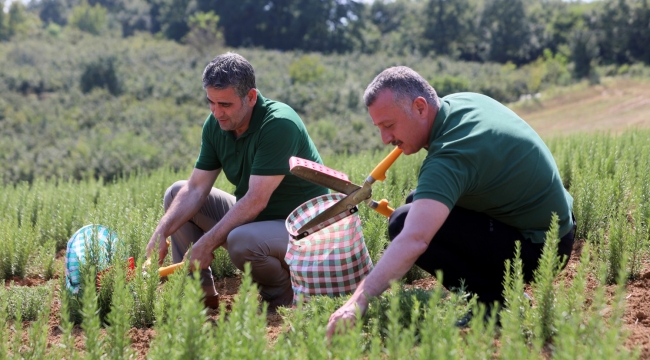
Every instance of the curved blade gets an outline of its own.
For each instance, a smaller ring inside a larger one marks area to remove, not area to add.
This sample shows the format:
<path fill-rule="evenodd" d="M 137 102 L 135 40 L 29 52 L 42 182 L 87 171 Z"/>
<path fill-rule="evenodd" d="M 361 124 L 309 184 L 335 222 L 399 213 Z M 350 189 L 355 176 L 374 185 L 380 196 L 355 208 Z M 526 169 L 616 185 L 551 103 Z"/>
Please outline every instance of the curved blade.
<path fill-rule="evenodd" d="M 360 202 L 354 199 L 354 192 L 347 196 L 316 216 L 300 228 L 297 232 L 302 235 L 305 232 L 311 233 L 325 227 L 334 222 L 330 222 L 326 225 L 318 227 L 318 225 L 326 223 L 331 219 L 335 221 L 347 216 L 357 211 L 352 209 Z M 313 228 L 318 228 L 313 231 L 308 231 Z"/>
<path fill-rule="evenodd" d="M 311 161 L 296 157 L 290 157 L 290 172 L 295 175 L 303 179 L 328 188 L 341 193 L 348 195 L 360 188 L 361 187 L 350 182 L 346 174 L 329 168 L 323 165 Z"/>

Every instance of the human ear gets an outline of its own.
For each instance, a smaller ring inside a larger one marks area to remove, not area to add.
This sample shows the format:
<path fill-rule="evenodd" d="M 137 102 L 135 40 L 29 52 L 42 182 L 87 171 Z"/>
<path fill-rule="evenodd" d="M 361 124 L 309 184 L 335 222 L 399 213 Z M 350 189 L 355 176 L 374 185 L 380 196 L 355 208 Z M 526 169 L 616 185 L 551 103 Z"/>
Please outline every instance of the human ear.
<path fill-rule="evenodd" d="M 426 116 L 428 111 L 428 104 L 426 100 L 422 97 L 417 97 L 413 102 L 412 106 L 414 111 L 421 116 Z"/>
<path fill-rule="evenodd" d="M 255 88 L 251 88 L 248 92 L 246 96 L 246 99 L 249 104 L 251 106 L 255 104 L 257 99 L 257 91 Z"/>

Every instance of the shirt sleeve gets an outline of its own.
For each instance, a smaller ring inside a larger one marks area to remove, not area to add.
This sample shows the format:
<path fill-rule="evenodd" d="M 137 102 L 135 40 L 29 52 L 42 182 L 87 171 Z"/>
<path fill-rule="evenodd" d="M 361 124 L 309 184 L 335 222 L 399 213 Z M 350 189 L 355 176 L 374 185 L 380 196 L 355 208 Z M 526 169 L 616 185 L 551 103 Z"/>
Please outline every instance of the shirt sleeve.
<path fill-rule="evenodd" d="M 425 198 L 435 200 L 444 204 L 451 210 L 462 195 L 469 191 L 475 178 L 474 173 L 474 167 L 470 165 L 458 154 L 447 151 L 442 151 L 439 153 L 429 154 L 424 161 L 419 174 L 414 200 Z"/>
<path fill-rule="evenodd" d="M 291 175 L 289 167 L 289 158 L 297 154 L 301 142 L 306 135 L 298 127 L 293 121 L 281 117 L 269 122 L 262 127 L 258 145 L 251 169 L 251 175 Z"/>
<path fill-rule="evenodd" d="M 202 132 L 202 138 L 200 152 L 195 164 L 195 168 L 202 170 L 210 171 L 220 169 L 222 165 L 219 159 L 216 149 L 216 144 L 212 143 L 215 141 L 214 135 L 215 131 L 216 121 L 211 114 L 205 121 Z"/>

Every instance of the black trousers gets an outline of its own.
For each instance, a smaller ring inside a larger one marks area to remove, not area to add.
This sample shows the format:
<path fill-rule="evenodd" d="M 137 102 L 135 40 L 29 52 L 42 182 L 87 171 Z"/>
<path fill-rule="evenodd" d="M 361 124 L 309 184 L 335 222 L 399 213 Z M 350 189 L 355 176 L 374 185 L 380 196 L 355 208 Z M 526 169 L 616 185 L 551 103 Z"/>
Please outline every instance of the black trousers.
<path fill-rule="evenodd" d="M 515 241 L 521 241 L 521 257 L 523 264 L 524 278 L 526 282 L 531 282 L 541 256 L 544 244 L 536 244 L 527 239 L 522 239 L 522 235 L 514 228 L 491 218 L 487 215 L 459 207 L 454 207 L 445 222 L 433 238 L 428 248 L 416 261 L 416 265 L 433 275 L 440 269 L 443 273 L 443 284 L 447 289 L 460 287 L 462 279 L 467 291 L 478 296 L 479 301 L 488 305 L 496 301 L 503 304 L 503 281 L 505 269 L 505 260 L 514 258 Z M 389 236 L 391 241 L 402 231 L 406 216 L 410 210 L 412 195 L 407 198 L 407 204 L 396 209 L 389 219 Z M 571 256 L 576 226 L 561 239 L 558 248 L 558 254 L 567 258 Z"/>

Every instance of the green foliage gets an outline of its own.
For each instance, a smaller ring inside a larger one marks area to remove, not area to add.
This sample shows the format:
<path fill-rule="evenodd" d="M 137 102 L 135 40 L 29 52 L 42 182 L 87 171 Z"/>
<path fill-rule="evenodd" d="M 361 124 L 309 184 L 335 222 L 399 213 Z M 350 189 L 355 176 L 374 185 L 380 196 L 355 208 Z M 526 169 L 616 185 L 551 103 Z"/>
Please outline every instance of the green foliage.
<path fill-rule="evenodd" d="M 12 320 L 30 321 L 37 320 L 39 314 L 43 309 L 44 300 L 49 298 L 52 291 L 51 287 L 47 286 L 25 287 L 27 286 L 15 286 L 12 280 L 8 288 L 0 287 L 0 298 L 3 298 L 7 307 L 7 319 Z"/>
<path fill-rule="evenodd" d="M 305 55 L 289 65 L 289 75 L 293 83 L 308 83 L 318 81 L 325 71 L 325 67 L 321 64 L 319 59 L 315 56 L 311 55 Z"/>
<path fill-rule="evenodd" d="M 20 37 L 29 34 L 32 30 L 40 25 L 38 18 L 34 15 L 28 12 L 23 3 L 19 1 L 11 1 L 8 12 L 4 13 L 5 4 L 4 0 L 0 2 L 0 18 L 0 41 L 6 41 L 16 36 Z"/>
<path fill-rule="evenodd" d="M 214 350 L 233 358 L 434 358 L 443 354 L 451 358 L 598 358 L 634 358 L 639 354 L 626 350 L 623 319 L 625 280 L 639 275 L 643 258 L 647 260 L 650 216 L 650 132 L 637 129 L 615 136 L 607 134 L 581 134 L 547 141 L 573 198 L 578 227 L 577 240 L 586 241 L 572 280 L 556 273 L 559 262 L 552 249 L 559 234 L 554 225 L 531 291 L 533 307 L 524 294 L 521 260 L 516 256 L 505 269 L 505 306 L 500 312 L 501 330 L 495 331 L 496 317 L 490 322 L 482 322 L 484 310 L 459 294 L 399 287 L 373 300 L 368 313 L 346 336 L 336 336 L 329 345 L 324 339 L 328 316 L 347 299 L 318 297 L 285 312 L 288 330 L 273 343 L 266 342 L 266 318 L 261 315 L 257 292 L 246 274 L 239 295 L 227 308 L 224 300 L 216 326 L 206 325 L 206 313 L 200 303 L 201 291 L 197 281 L 180 270 L 161 285 L 157 274 L 157 262 L 143 274 L 141 268 L 144 247 L 162 214 L 162 196 L 166 188 L 179 178 L 188 177 L 190 168 L 179 172 L 169 168 L 138 172 L 108 182 L 86 179 L 77 182 L 54 179 L 0 186 L 0 228 L 2 269 L 13 273 L 25 263 L 23 274 L 47 274 L 54 249 L 62 250 L 73 231 L 88 223 L 103 224 L 115 230 L 123 243 L 111 260 L 112 270 L 104 273 L 99 292 L 95 291 L 94 271 L 85 270 L 88 291 L 74 296 L 65 289 L 63 275 L 58 279 L 61 304 L 61 347 L 47 349 L 49 355 L 65 358 L 89 358 L 104 353 L 117 358 L 129 356 L 128 339 L 123 333 L 131 326 L 156 328 L 149 357 L 214 356 Z M 50 287 L 24 288 L 12 286 L 0 289 L 0 326 L 1 335 L 0 354 L 41 354 L 43 328 L 10 319 L 19 318 L 44 323 L 43 302 Z M 374 199 L 386 198 L 394 208 L 402 204 L 405 196 L 415 187 L 419 166 L 426 153 L 400 157 L 388 171 L 386 180 L 373 186 Z M 361 150 L 356 154 L 334 154 L 323 157 L 327 166 L 345 172 L 353 182 L 360 183 L 389 150 L 385 147 L 378 151 Z M 385 218 L 362 205 L 359 214 L 363 223 L 364 239 L 375 264 L 388 244 Z M 212 266 L 216 276 L 227 276 L 235 273 L 225 251 L 220 249 Z M 80 354 L 74 347 L 73 322 L 81 323 L 90 350 Z M 475 315 L 468 330 L 459 331 L 453 323 L 470 308 Z M 259 83 L 277 79 L 270 65 L 287 54 L 271 54 L 264 64 L 267 75 Z M 127 281 L 123 266 L 126 255 L 139 259 L 134 277 Z M 344 57 L 322 57 L 324 67 L 343 64 Z M 222 176 L 214 186 L 232 192 L 233 188 Z M 29 345 L 16 341 L 26 331 Z M 90 265 L 96 265 L 93 249 L 89 249 Z M 453 62 L 442 61 L 442 65 L 455 70 Z M 586 287 L 589 276 L 595 281 L 595 287 Z M 608 292 L 616 295 L 608 304 Z M 250 55 L 263 56 L 251 49 Z"/>
<path fill-rule="evenodd" d="M 8 25 L 6 24 L 7 20 L 7 16 L 4 11 L 4 0 L 0 0 L 0 7 L 3 11 L 0 11 L 0 41 L 4 41 L 9 39 L 9 36 Z"/>
<path fill-rule="evenodd" d="M 80 323 L 82 319 L 77 319 L 73 318 L 74 315 L 79 314 L 78 306 L 79 302 L 75 301 L 77 297 L 76 295 L 72 295 L 65 287 L 65 280 L 63 276 L 59 282 L 59 298 L 61 303 L 60 318 L 60 327 L 62 331 L 61 342 L 61 356 L 68 359 L 77 359 L 78 357 L 76 353 L 74 345 L 75 341 L 73 334 L 74 323 Z"/>
<path fill-rule="evenodd" d="M 36 233 L 34 228 L 28 225 L 24 226 L 18 226 L 19 220 L 15 218 L 0 218 L 0 235 L 3 239 L 3 246 L 0 247 L 0 279 L 8 279 L 12 277 L 23 277 L 26 275 L 28 262 L 36 244 Z"/>
<path fill-rule="evenodd" d="M 213 252 L 214 258 L 210 266 L 215 279 L 221 279 L 227 277 L 234 277 L 240 272 L 230 259 L 228 251 L 221 247 Z"/>
<path fill-rule="evenodd" d="M 100 359 L 103 353 L 104 339 L 100 336 L 101 324 L 98 302 L 98 296 L 93 285 L 95 284 L 95 271 L 83 272 L 83 285 L 80 291 L 81 295 L 81 302 L 82 306 L 81 311 L 82 321 L 81 326 L 84 331 L 85 337 L 85 347 L 87 352 L 87 356 L 91 359 Z"/>
<path fill-rule="evenodd" d="M 266 302 L 260 312 L 257 286 L 252 282 L 250 264 L 246 263 L 244 269 L 244 274 L 241 285 L 228 316 L 219 316 L 212 339 L 212 346 L 220 350 L 220 357 L 236 359 L 261 359 L 269 356 L 266 338 Z M 219 310 L 220 314 L 226 314 L 226 305 L 222 302 Z M 242 336 L 236 339 L 231 336 L 236 333 Z M 240 329 L 246 329 L 243 333 Z"/>
<path fill-rule="evenodd" d="M 443 75 L 439 77 L 429 81 L 436 91 L 439 97 L 443 97 L 447 95 L 455 93 L 460 92 L 468 91 L 470 87 L 470 82 L 465 78 L 458 76 Z"/>
<path fill-rule="evenodd" d="M 194 48 L 196 50 L 203 55 L 208 55 L 209 51 L 212 50 L 223 48 L 224 44 L 223 33 L 218 29 L 219 17 L 212 11 L 207 12 L 198 12 L 194 15 L 190 16 L 188 24 L 190 29 L 183 39 L 183 42 Z"/>
<path fill-rule="evenodd" d="M 537 323 L 536 335 L 544 342 L 550 340 L 556 331 L 554 322 L 555 318 L 555 310 L 554 288 L 553 281 L 569 259 L 559 259 L 557 254 L 560 237 L 559 234 L 558 216 L 554 212 L 551 222 L 550 228 L 547 232 L 543 250 L 538 267 L 535 271 L 533 287 L 535 291 L 537 300 L 536 314 L 539 319 Z"/>
<path fill-rule="evenodd" d="M 72 9 L 72 12 L 68 20 L 69 25 L 79 29 L 80 30 L 94 35 L 98 35 L 104 32 L 107 25 L 107 9 L 98 4 L 91 6 L 84 0 L 80 5 Z"/>
<path fill-rule="evenodd" d="M 156 265 L 150 267 L 149 272 L 136 271 L 135 275 L 129 284 L 129 289 L 133 297 L 133 306 L 131 309 L 131 325 L 139 328 L 144 327 L 148 327 L 154 324 L 155 320 L 155 307 L 157 295 L 157 287 L 159 283 L 159 279 Z M 142 269 L 142 260 L 136 264 L 136 269 Z M 157 256 L 152 256 L 152 264 L 157 263 Z"/>
<path fill-rule="evenodd" d="M 86 93 L 96 88 L 105 88 L 113 95 L 119 95 L 121 91 L 121 87 L 116 68 L 116 57 L 109 57 L 107 58 L 100 58 L 96 61 L 86 65 L 82 74 L 80 82 L 82 91 Z"/>
<path fill-rule="evenodd" d="M 203 295 L 199 278 L 199 273 L 195 272 L 193 277 L 187 277 L 187 267 L 182 272 L 178 271 L 170 276 L 174 279 L 169 293 L 164 296 L 164 305 L 156 305 L 156 311 L 159 315 L 159 320 L 156 324 L 156 332 L 164 335 L 156 338 L 153 344 L 151 355 L 154 358 L 178 359 L 210 358 L 210 343 L 212 339 L 210 331 L 210 324 L 206 322 L 205 310 L 203 306 L 197 306 L 201 301 Z M 160 317 L 164 311 L 164 318 Z"/>
<path fill-rule="evenodd" d="M 7 325 L 8 315 L 7 310 L 8 305 L 7 296 L 6 292 L 0 292 L 0 358 L 7 358 L 8 352 L 7 344 L 9 340 L 9 330 Z"/>
<path fill-rule="evenodd" d="M 54 292 L 52 288 L 50 288 L 46 297 L 41 298 L 41 308 L 38 313 L 37 321 L 33 322 L 28 330 L 28 334 L 27 349 L 24 356 L 29 359 L 40 359 L 46 357 L 48 345 L 49 325 L 51 307 L 47 305 L 51 304 L 54 297 Z"/>
<path fill-rule="evenodd" d="M 586 78 L 592 76 L 598 51 L 595 35 L 588 29 L 584 27 L 579 27 L 571 32 L 569 40 L 569 45 L 571 49 L 571 58 L 574 65 L 574 69 L 573 73 L 576 78 Z"/>
<path fill-rule="evenodd" d="M 424 20 L 423 43 L 422 48 L 424 52 L 432 51 L 438 55 L 446 55 L 455 58 L 459 58 L 469 60 L 474 60 L 478 58 L 478 42 L 477 29 L 478 25 L 476 17 L 477 9 L 476 10 L 477 3 L 470 0 L 463 0 L 450 2 L 442 0 L 428 0 L 426 6 L 426 16 Z M 453 92 L 443 92 L 443 94 L 449 94 Z"/>

